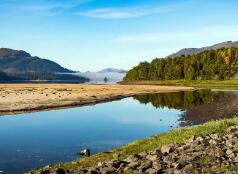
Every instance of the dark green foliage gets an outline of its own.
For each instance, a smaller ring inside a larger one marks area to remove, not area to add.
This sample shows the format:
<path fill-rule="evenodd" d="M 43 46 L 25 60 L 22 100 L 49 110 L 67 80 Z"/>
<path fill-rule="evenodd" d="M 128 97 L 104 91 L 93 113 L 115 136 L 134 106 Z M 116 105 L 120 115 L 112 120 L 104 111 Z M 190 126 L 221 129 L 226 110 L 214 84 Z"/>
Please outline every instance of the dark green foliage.
<path fill-rule="evenodd" d="M 219 80 L 230 79 L 235 79 L 238 72 L 238 48 L 221 48 L 223 49 L 205 51 L 200 53 L 196 55 L 188 56 L 181 56 L 173 58 L 155 59 L 150 63 L 146 62 L 141 63 L 137 66 L 130 70 L 126 75 L 124 79 L 125 81 L 140 80 L 179 80 L 183 79 L 188 80 L 210 80 L 215 79 Z"/>
<path fill-rule="evenodd" d="M 133 97 L 133 98 L 137 100 L 141 103 L 146 104 L 151 103 L 154 107 L 159 108 L 164 108 L 164 107 L 182 110 L 190 109 L 197 106 L 210 103 L 214 101 L 217 101 L 227 95 L 229 95 L 222 92 L 212 92 L 209 90 L 204 90 L 200 91 L 186 91 L 170 93 L 147 94 Z"/>
<path fill-rule="evenodd" d="M 21 78 L 19 78 L 12 76 L 8 75 L 5 73 L 4 72 L 0 72 L 0 82 L 4 82 L 17 80 L 21 80 Z"/>

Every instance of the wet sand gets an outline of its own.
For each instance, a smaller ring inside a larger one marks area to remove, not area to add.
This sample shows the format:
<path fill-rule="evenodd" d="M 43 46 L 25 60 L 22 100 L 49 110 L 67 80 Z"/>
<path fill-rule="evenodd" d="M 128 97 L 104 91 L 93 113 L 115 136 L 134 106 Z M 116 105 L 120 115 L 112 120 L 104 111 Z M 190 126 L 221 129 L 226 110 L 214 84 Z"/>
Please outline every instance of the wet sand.
<path fill-rule="evenodd" d="M 0 84 L 0 115 L 6 115 L 20 113 L 37 111 L 54 109 L 80 106 L 89 105 L 116 100 L 123 98 L 140 94 L 150 93 L 173 92 L 189 90 L 195 90 L 191 87 L 162 86 L 134 85 L 97 85 L 75 84 Z"/>

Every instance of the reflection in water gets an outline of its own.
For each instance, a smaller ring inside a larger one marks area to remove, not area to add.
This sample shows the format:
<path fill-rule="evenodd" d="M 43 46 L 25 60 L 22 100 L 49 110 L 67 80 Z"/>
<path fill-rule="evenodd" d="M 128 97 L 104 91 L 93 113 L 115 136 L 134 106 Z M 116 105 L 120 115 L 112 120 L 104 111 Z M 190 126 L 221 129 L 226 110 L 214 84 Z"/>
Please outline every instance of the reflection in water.
<path fill-rule="evenodd" d="M 214 101 L 217 101 L 227 95 L 229 95 L 222 92 L 212 92 L 209 90 L 201 90 L 197 91 L 185 91 L 179 92 L 165 93 L 151 94 L 147 94 L 133 97 L 136 99 L 141 103 L 145 104 L 150 103 L 157 108 L 162 108 L 166 107 L 176 109 L 184 110 L 196 107 L 197 106 L 202 104 L 206 104 L 210 103 Z"/>
<path fill-rule="evenodd" d="M 182 126 L 193 125 L 203 123 L 211 120 L 215 120 L 223 118 L 228 118 L 236 116 L 238 112 L 237 103 L 238 105 L 238 97 L 235 96 L 235 94 L 222 92 L 220 91 L 213 92 L 210 90 L 200 90 L 196 91 L 190 91 L 170 93 L 148 94 L 133 97 L 141 103 L 146 104 L 150 103 L 156 108 L 162 108 L 167 107 L 171 109 L 176 109 L 184 111 L 181 115 L 179 121 L 180 121 L 179 125 Z"/>

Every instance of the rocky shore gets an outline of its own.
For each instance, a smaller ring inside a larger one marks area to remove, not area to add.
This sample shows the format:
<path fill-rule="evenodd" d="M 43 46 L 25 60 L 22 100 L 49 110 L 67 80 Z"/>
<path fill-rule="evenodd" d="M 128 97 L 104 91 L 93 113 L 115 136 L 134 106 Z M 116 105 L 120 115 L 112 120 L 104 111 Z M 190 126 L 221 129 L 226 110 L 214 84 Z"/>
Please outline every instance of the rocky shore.
<path fill-rule="evenodd" d="M 88 168 L 80 167 L 77 169 L 70 170 L 66 170 L 61 168 L 55 168 L 53 171 L 50 166 L 48 166 L 37 171 L 41 174 L 50 174 L 48 173 L 63 174 L 67 173 L 74 174 L 102 174 L 125 173 L 136 173 L 140 174 L 144 173 L 148 174 L 167 173 L 183 174 L 188 173 L 198 173 L 196 174 L 205 173 L 237 173 L 238 169 L 238 126 L 232 126 L 228 128 L 226 133 L 224 134 L 213 133 L 205 136 L 193 136 L 185 141 L 184 143 L 178 144 L 171 144 L 165 145 L 160 148 L 147 152 L 143 152 L 138 154 L 132 155 L 123 160 L 120 159 L 120 156 L 115 155 L 115 159 L 107 162 L 99 162 L 97 166 L 92 167 Z"/>

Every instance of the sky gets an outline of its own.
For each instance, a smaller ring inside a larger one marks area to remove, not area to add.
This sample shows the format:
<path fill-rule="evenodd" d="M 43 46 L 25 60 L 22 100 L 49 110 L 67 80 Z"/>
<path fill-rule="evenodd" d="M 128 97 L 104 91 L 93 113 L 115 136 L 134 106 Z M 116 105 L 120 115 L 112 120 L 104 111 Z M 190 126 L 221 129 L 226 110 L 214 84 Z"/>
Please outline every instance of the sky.
<path fill-rule="evenodd" d="M 183 48 L 208 46 L 217 43 L 227 41 L 238 41 L 238 0 L 36 0 L 0 0 L 0 47 L 24 50 L 35 56 L 52 60 L 69 69 L 81 71 L 97 71 L 104 68 L 110 67 L 124 69 L 128 70 L 142 61 L 150 61 L 157 57 L 159 58 L 164 57 Z"/>

